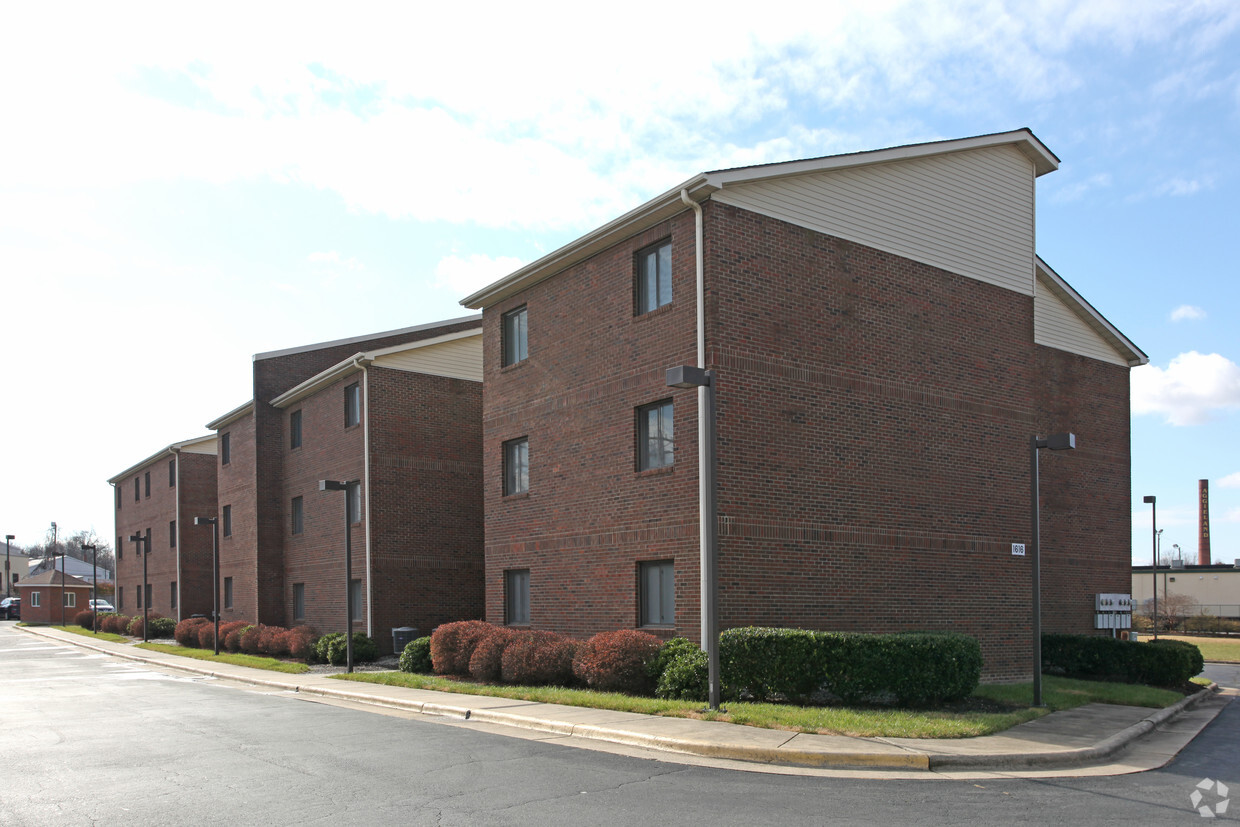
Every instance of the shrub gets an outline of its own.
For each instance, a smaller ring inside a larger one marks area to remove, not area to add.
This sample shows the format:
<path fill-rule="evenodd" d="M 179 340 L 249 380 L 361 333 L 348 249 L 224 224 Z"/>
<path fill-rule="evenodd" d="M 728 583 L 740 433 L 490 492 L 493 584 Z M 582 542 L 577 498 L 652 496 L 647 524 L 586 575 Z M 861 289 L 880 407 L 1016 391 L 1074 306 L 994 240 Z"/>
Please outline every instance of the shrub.
<path fill-rule="evenodd" d="M 1161 640 L 1154 643 L 1137 643 L 1099 636 L 1073 635 L 1044 635 L 1042 639 L 1042 665 L 1045 673 L 1077 678 L 1147 684 L 1158 686 L 1178 686 L 1200 672 L 1203 666 L 1200 650 L 1186 642 Z"/>
<path fill-rule="evenodd" d="M 148 638 L 168 638 L 173 636 L 177 621 L 171 618 L 161 617 L 152 617 L 148 626 Z"/>
<path fill-rule="evenodd" d="M 214 649 L 215 645 L 215 627 L 213 621 L 209 621 L 197 627 L 197 644 L 198 648 L 207 649 Z"/>
<path fill-rule="evenodd" d="M 143 637 L 143 631 L 147 618 L 140 614 L 133 617 L 130 621 L 127 627 L 126 633 L 133 637 Z M 162 618 L 163 616 L 155 612 L 149 612 L 149 620 L 154 621 Z M 152 637 L 148 633 L 147 638 Z"/>
<path fill-rule="evenodd" d="M 262 626 L 255 624 L 247 626 L 239 636 L 239 646 L 241 651 L 248 654 L 257 655 L 261 653 Z"/>
<path fill-rule="evenodd" d="M 89 630 L 94 630 L 94 612 L 90 610 L 84 610 L 77 613 L 74 619 L 74 623 L 84 629 Z"/>
<path fill-rule="evenodd" d="M 523 685 L 547 685 L 570 686 L 574 683 L 573 666 L 574 659 L 581 644 L 562 635 L 547 631 L 523 630 L 514 634 L 503 651 L 501 677 L 505 682 Z"/>
<path fill-rule="evenodd" d="M 277 658 L 286 656 L 288 652 L 283 637 L 287 629 L 277 626 L 260 626 L 259 643 L 259 649 L 261 653 Z"/>
<path fill-rule="evenodd" d="M 666 668 L 681 652 L 689 650 L 699 650 L 698 646 L 687 638 L 675 637 L 665 641 L 654 657 L 648 664 L 648 671 L 652 684 L 657 686 Z"/>
<path fill-rule="evenodd" d="M 101 626 L 101 630 L 113 634 L 126 634 L 131 618 L 125 615 L 109 613 L 102 616 Z"/>
<path fill-rule="evenodd" d="M 653 661 L 662 645 L 662 641 L 653 635 L 635 630 L 619 630 L 595 634 L 579 648 L 573 663 L 573 674 L 591 689 L 622 692 L 630 694 L 649 694 L 654 688 L 647 665 Z"/>
<path fill-rule="evenodd" d="M 177 623 L 173 635 L 175 640 L 181 645 L 187 647 L 198 647 L 198 633 L 199 627 L 210 622 L 205 618 L 188 618 Z"/>
<path fill-rule="evenodd" d="M 322 660 L 333 665 L 344 665 L 347 661 L 347 642 L 344 633 L 331 633 L 318 639 L 316 643 L 316 654 Z M 353 637 L 353 650 L 354 662 L 370 662 L 378 659 L 378 647 L 375 641 L 361 632 L 354 632 Z"/>
<path fill-rule="evenodd" d="M 220 648 L 224 650 L 237 651 L 228 649 L 228 642 L 230 638 L 236 636 L 239 631 L 249 625 L 246 621 L 229 621 L 220 623 L 219 632 L 219 638 Z M 214 649 L 215 644 L 213 635 L 214 633 L 214 621 L 208 621 L 208 626 L 210 626 L 212 631 L 207 640 L 207 647 Z"/>
<path fill-rule="evenodd" d="M 406 646 L 400 656 L 398 667 L 400 671 L 410 673 L 427 674 L 433 671 L 431 656 L 431 639 L 429 635 L 410 641 Z"/>
<path fill-rule="evenodd" d="M 664 667 L 658 680 L 655 694 L 660 698 L 677 700 L 706 701 L 709 689 L 707 653 L 687 640 L 687 645 L 678 644 L 671 657 Z"/>
<path fill-rule="evenodd" d="M 431 652 L 434 670 L 436 674 L 465 675 L 469 674 L 469 664 L 476 646 L 489 629 L 494 628 L 491 624 L 478 620 L 471 620 L 443 624 L 433 630 L 431 637 Z"/>
<path fill-rule="evenodd" d="M 725 676 L 728 694 L 733 697 L 751 697 L 757 700 L 800 700 L 820 689 L 826 679 L 822 653 L 835 642 L 824 633 L 795 629 L 756 627 L 728 629 L 720 635 L 720 673 Z"/>
<path fill-rule="evenodd" d="M 313 657 L 313 647 L 316 635 L 313 629 L 308 626 L 298 626 L 283 633 L 281 645 L 282 649 L 287 652 L 289 656 L 301 660 L 307 660 Z"/>
<path fill-rule="evenodd" d="M 503 651 L 516 632 L 504 627 L 492 626 L 482 637 L 475 646 L 470 660 L 469 673 L 475 681 L 495 683 L 501 681 Z"/>
<path fill-rule="evenodd" d="M 250 624 L 244 624 L 239 627 L 231 630 L 226 635 L 221 628 L 221 635 L 223 639 L 224 648 L 230 652 L 237 652 L 241 651 L 241 640 L 244 633 L 254 627 Z"/>

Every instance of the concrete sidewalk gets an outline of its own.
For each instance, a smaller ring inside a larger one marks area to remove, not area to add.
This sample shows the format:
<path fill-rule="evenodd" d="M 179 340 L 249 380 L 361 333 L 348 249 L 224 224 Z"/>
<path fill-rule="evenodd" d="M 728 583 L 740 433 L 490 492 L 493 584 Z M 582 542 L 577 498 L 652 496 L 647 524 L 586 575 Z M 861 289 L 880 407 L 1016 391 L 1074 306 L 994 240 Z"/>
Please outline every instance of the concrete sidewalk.
<path fill-rule="evenodd" d="M 1228 700 L 1214 687 L 1161 710 L 1094 703 L 1045 716 L 995 735 L 964 739 L 905 739 L 806 734 L 731 724 L 337 680 L 324 674 L 287 674 L 196 660 L 95 639 L 46 627 L 22 627 L 24 631 L 106 654 L 157 666 L 281 691 L 302 693 L 340 701 L 376 705 L 425 715 L 515 728 L 566 737 L 569 743 L 602 742 L 687 755 L 775 766 L 919 772 L 1039 775 L 1120 774 L 1163 767 L 1216 716 Z"/>

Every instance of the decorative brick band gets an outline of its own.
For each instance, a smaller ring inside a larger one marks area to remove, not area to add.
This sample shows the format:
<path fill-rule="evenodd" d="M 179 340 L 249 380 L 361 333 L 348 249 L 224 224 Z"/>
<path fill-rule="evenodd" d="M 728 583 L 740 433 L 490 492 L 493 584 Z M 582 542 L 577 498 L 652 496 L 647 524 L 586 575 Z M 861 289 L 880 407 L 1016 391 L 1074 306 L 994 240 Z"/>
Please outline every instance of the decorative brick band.
<path fill-rule="evenodd" d="M 543 535 L 527 541 L 507 543 L 486 544 L 486 554 L 509 553 L 518 554 L 533 551 L 577 550 L 602 547 L 611 548 L 641 544 L 683 540 L 696 540 L 699 526 L 696 522 L 650 527 L 622 529 L 596 534 L 581 534 Z"/>
<path fill-rule="evenodd" d="M 1009 544 L 956 535 L 943 535 L 909 534 L 866 528 L 844 527 L 782 520 L 745 520 L 721 515 L 719 521 L 719 534 L 721 538 L 773 540 L 838 545 L 863 546 L 897 549 L 958 551 L 1009 551 Z"/>
<path fill-rule="evenodd" d="M 377 464 L 383 467 L 399 468 L 406 470 L 437 471 L 452 471 L 466 473 L 481 473 L 482 469 L 481 462 L 472 463 L 447 460 L 435 460 L 420 458 L 413 458 L 388 454 L 376 455 Z"/>

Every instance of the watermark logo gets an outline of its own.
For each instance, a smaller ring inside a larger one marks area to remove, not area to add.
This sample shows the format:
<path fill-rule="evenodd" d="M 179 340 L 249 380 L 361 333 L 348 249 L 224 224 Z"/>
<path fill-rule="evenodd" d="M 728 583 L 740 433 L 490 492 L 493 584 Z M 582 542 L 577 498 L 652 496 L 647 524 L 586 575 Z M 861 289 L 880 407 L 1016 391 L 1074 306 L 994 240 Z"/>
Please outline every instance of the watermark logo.
<path fill-rule="evenodd" d="M 1223 815 L 1227 812 L 1229 804 L 1229 790 L 1223 782 L 1206 778 L 1198 783 L 1190 796 L 1190 801 L 1193 808 L 1197 810 L 1202 817 L 1211 818 Z M 1212 806 L 1208 801 L 1213 801 Z"/>

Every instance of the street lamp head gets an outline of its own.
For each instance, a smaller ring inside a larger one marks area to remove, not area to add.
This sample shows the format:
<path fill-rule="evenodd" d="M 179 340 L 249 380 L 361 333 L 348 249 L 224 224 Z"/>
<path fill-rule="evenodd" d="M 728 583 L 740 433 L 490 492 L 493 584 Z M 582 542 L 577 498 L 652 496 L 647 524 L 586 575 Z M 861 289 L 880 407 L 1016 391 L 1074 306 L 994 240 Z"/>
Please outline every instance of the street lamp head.
<path fill-rule="evenodd" d="M 344 481 L 328 480 L 319 480 L 319 491 L 345 491 L 348 487 L 348 483 Z"/>
<path fill-rule="evenodd" d="M 687 365 L 683 365 L 667 369 L 665 378 L 667 387 L 685 388 L 704 387 L 711 385 L 711 377 L 705 369 Z"/>
<path fill-rule="evenodd" d="M 1070 450 L 1075 449 L 1075 435 L 1069 432 L 1051 435 L 1047 439 L 1047 448 L 1052 451 L 1063 450 Z"/>
<path fill-rule="evenodd" d="M 11 540 L 15 539 L 15 535 L 10 534 L 6 534 L 5 536 L 6 540 Z"/>
<path fill-rule="evenodd" d="M 194 525 L 213 525 L 217 523 L 217 517 L 194 517 Z"/>
<path fill-rule="evenodd" d="M 91 544 L 83 544 L 81 547 L 83 551 L 88 550 L 93 551 L 97 551 L 97 545 Z"/>
<path fill-rule="evenodd" d="M 144 536 L 140 534 L 131 534 L 128 539 L 133 542 L 141 542 L 144 538 Z"/>
<path fill-rule="evenodd" d="M 1156 496 L 1152 495 L 1148 495 L 1143 497 L 1143 502 L 1147 504 L 1152 504 L 1156 503 Z"/>

